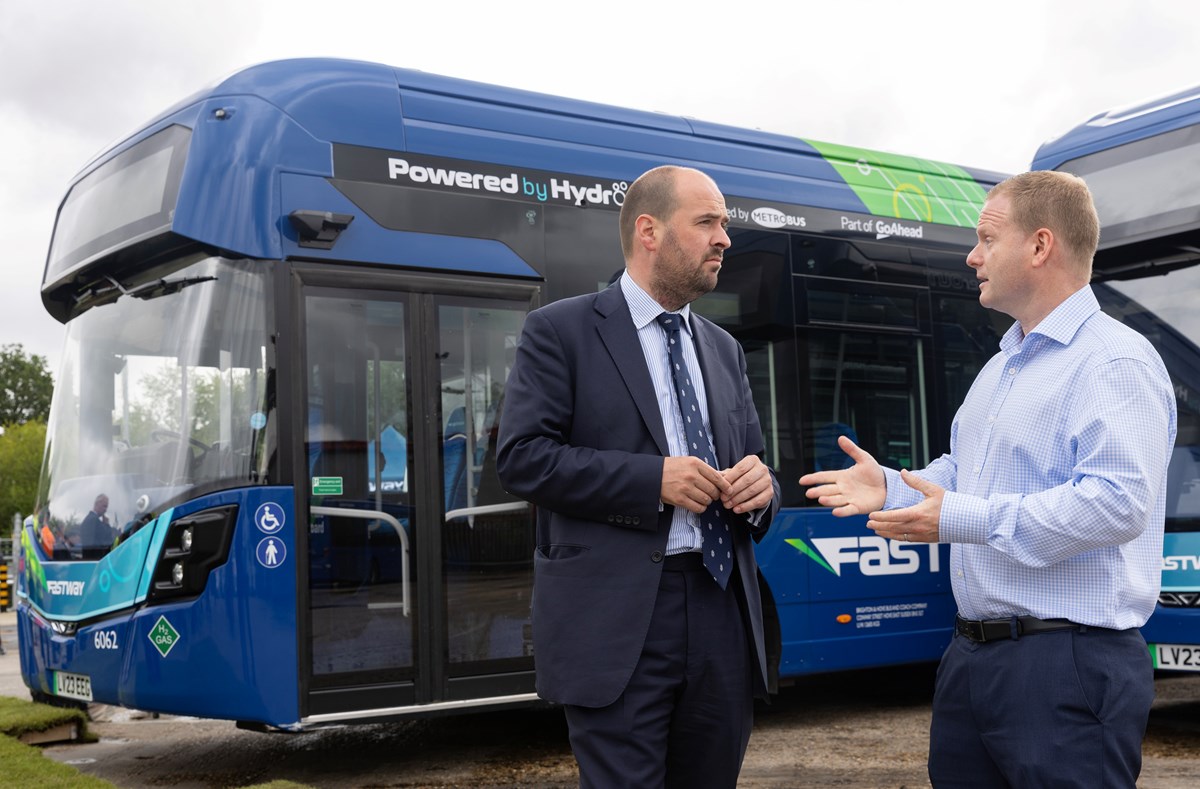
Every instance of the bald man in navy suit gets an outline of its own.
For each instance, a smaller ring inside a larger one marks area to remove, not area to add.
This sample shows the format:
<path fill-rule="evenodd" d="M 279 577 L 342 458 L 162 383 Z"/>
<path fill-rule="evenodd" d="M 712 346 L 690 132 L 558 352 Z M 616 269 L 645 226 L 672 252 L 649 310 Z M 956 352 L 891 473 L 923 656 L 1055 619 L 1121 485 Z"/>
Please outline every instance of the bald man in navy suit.
<path fill-rule="evenodd" d="M 538 693 L 564 707 L 583 787 L 735 787 L 750 733 L 754 696 L 765 697 L 768 679 L 754 541 L 763 538 L 778 508 L 779 488 L 773 472 L 762 462 L 763 440 L 740 345 L 726 332 L 690 310 L 689 303 L 714 288 L 729 243 L 725 200 L 713 180 L 697 170 L 670 166 L 650 170 L 630 186 L 619 218 L 626 273 L 602 292 L 563 300 L 534 311 L 527 318 L 507 387 L 499 434 L 498 471 L 505 488 L 537 506 L 533 631 Z"/>

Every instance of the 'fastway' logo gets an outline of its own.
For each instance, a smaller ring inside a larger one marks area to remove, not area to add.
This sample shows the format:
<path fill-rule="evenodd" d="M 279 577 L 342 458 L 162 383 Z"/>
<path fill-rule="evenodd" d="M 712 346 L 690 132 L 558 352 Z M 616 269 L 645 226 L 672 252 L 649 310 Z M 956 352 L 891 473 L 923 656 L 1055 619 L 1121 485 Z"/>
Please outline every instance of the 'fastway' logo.
<path fill-rule="evenodd" d="M 50 594 L 72 596 L 82 596 L 84 590 L 85 582 L 78 581 L 47 580 L 47 589 Z"/>
<path fill-rule="evenodd" d="M 1170 556 L 1164 556 L 1162 569 L 1165 571 L 1194 570 L 1200 570 L 1200 556 L 1186 555 L 1174 555 Z"/>
<path fill-rule="evenodd" d="M 857 563 L 861 574 L 870 576 L 910 574 L 919 571 L 921 563 L 920 545 L 890 540 L 877 536 L 850 537 L 810 538 L 816 552 L 803 539 L 789 539 L 785 541 L 840 578 L 842 564 Z M 929 558 L 929 572 L 940 572 L 940 557 L 938 543 L 925 544 Z"/>

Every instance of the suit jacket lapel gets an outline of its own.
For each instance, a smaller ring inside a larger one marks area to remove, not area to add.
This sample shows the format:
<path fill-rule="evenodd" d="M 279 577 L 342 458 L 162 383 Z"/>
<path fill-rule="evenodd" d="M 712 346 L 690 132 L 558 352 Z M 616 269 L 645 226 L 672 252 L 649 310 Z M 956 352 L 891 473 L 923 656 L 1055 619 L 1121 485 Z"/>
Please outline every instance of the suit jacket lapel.
<path fill-rule="evenodd" d="M 626 302 L 619 286 L 614 285 L 598 294 L 595 304 L 596 310 L 603 316 L 596 326 L 600 336 L 619 371 L 624 383 L 656 445 L 664 456 L 669 456 L 670 452 L 657 402 L 657 398 L 641 346 Z M 603 392 L 596 396 L 605 396 Z"/>

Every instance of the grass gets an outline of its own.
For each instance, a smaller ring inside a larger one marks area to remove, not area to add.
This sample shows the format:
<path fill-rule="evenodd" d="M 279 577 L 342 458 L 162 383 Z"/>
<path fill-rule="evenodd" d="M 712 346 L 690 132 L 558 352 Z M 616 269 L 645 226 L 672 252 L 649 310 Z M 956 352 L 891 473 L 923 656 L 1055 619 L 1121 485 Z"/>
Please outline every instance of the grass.
<path fill-rule="evenodd" d="M 55 789 L 59 787 L 90 787 L 112 789 L 113 785 L 106 781 L 80 773 L 76 768 L 45 758 L 38 748 L 23 744 L 16 738 L 24 734 L 45 731 L 73 721 L 78 722 L 81 732 L 86 736 L 86 717 L 81 710 L 68 709 L 39 704 L 17 698 L 0 696 L 0 736 L 0 751 L 0 785 L 36 789 Z"/>
<path fill-rule="evenodd" d="M 40 732 L 74 721 L 78 723 L 81 733 L 86 733 L 87 718 L 82 710 L 56 707 L 37 703 L 12 697 L 0 696 L 0 734 L 16 737 L 29 733 Z"/>
<path fill-rule="evenodd" d="M 35 747 L 24 744 L 9 736 L 0 736 L 0 785 L 33 789 L 114 789 L 114 784 L 82 773 L 74 767 L 56 762 L 46 757 Z"/>

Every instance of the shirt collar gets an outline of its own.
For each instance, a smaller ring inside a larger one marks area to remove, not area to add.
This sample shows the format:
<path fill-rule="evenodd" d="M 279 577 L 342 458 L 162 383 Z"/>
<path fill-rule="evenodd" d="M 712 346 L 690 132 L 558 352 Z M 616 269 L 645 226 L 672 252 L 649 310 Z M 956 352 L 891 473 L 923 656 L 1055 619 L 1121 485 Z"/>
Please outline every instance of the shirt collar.
<path fill-rule="evenodd" d="M 641 288 L 630 276 L 627 269 L 622 275 L 619 281 L 621 289 L 628 305 L 635 328 L 639 331 L 658 317 L 666 309 Z M 690 321 L 690 305 L 686 305 L 675 313 L 681 316 L 684 330 L 691 334 Z"/>
<path fill-rule="evenodd" d="M 1085 285 L 1062 302 L 1048 315 L 1042 320 L 1028 336 L 1039 335 L 1063 345 L 1069 344 L 1082 325 L 1101 308 L 1089 284 Z M 1002 339 L 1000 345 L 1002 350 L 1008 351 L 1021 343 L 1024 339 L 1020 322 L 1015 322 Z"/>

